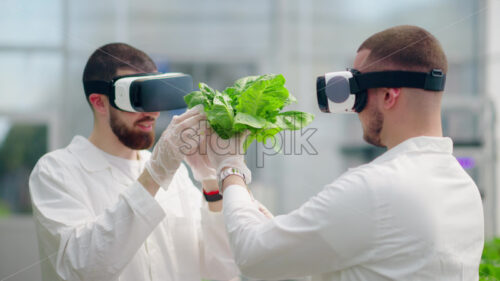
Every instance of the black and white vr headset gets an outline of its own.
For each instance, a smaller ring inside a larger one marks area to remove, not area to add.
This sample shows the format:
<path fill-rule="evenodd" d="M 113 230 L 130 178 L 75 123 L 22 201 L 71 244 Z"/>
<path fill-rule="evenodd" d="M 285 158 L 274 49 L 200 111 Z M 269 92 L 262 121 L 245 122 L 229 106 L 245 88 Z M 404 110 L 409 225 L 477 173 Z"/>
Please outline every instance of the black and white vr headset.
<path fill-rule="evenodd" d="M 367 89 L 384 87 L 395 88 L 403 87 L 424 89 L 430 91 L 444 91 L 446 76 L 440 69 L 434 69 L 427 73 L 423 72 L 401 71 L 386 71 L 362 73 L 354 69 L 348 69 L 347 71 L 331 72 L 317 78 L 317 94 L 318 104 L 321 111 L 327 113 L 360 113 L 366 105 L 367 99 Z"/>
<path fill-rule="evenodd" d="M 186 107 L 184 100 L 184 96 L 192 91 L 193 84 L 192 77 L 186 74 L 178 73 L 141 73 L 137 74 L 116 77 L 110 81 L 101 81 L 97 80 L 89 81 L 84 81 L 84 88 L 87 99 L 91 93 L 104 94 L 108 96 L 112 106 L 122 111 L 135 112 L 150 112 L 174 110 Z"/>

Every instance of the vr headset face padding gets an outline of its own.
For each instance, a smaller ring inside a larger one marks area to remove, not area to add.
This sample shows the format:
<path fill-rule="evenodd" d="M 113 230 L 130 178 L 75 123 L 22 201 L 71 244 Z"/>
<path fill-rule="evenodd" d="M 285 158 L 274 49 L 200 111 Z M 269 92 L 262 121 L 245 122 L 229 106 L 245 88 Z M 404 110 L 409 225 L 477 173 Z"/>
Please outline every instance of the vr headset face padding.
<path fill-rule="evenodd" d="M 356 97 L 353 109 L 356 113 L 360 113 L 366 107 L 368 95 L 367 90 L 364 90 L 356 94 Z"/>
<path fill-rule="evenodd" d="M 317 100 L 319 108 L 322 112 L 329 112 L 328 107 L 328 99 L 325 92 L 326 85 L 326 81 L 325 76 L 318 76 L 317 79 L 316 85 L 317 91 Z"/>

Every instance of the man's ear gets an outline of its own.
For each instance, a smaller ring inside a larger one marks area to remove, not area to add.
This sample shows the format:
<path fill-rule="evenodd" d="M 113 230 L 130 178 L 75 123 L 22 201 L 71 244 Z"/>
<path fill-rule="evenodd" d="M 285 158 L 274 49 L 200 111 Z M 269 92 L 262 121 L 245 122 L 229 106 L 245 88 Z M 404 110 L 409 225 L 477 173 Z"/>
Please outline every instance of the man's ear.
<path fill-rule="evenodd" d="M 383 105 L 384 109 L 390 110 L 391 109 L 394 107 L 399 99 L 401 92 L 401 88 L 384 88 L 384 94 Z"/>
<path fill-rule="evenodd" d="M 93 93 L 89 95 L 89 101 L 95 112 L 99 114 L 107 114 L 109 105 L 109 101 L 105 95 Z"/>

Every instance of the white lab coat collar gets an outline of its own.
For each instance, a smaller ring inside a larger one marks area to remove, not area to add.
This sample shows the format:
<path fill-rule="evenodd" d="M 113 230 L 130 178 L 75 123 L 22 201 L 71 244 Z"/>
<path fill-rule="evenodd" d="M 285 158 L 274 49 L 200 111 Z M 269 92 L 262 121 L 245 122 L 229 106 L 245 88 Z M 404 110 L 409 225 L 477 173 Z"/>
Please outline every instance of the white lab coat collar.
<path fill-rule="evenodd" d="M 114 178 L 118 181 L 123 184 L 130 184 L 129 180 L 125 177 L 121 176 L 117 170 L 117 168 L 113 167 L 102 154 L 102 152 L 93 144 L 87 139 L 81 136 L 75 136 L 72 141 L 68 147 L 68 149 L 79 161 L 83 167 L 85 169 L 90 172 L 95 172 L 107 169 L 109 168 Z M 142 162 L 143 161 L 149 158 L 149 153 L 140 149 L 139 154 Z"/>
<path fill-rule="evenodd" d="M 378 163 L 390 160 L 402 154 L 410 152 L 430 152 L 452 154 L 453 150 L 453 143 L 450 137 L 438 137 L 420 136 L 418 137 L 410 138 L 397 145 L 371 162 L 374 163 Z"/>

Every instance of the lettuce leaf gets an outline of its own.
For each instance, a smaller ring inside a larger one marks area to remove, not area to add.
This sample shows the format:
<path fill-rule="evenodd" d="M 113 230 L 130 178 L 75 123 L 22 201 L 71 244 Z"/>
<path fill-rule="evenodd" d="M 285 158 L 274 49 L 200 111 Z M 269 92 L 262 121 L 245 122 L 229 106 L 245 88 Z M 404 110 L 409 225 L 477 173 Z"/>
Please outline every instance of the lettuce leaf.
<path fill-rule="evenodd" d="M 280 112 L 284 107 L 296 102 L 296 98 L 292 96 L 285 87 L 285 78 L 280 74 L 267 74 L 259 76 L 250 76 L 239 79 L 231 86 L 220 92 L 203 83 L 199 84 L 199 91 L 195 91 L 185 96 L 185 101 L 190 109 L 199 104 L 203 104 L 209 124 L 221 138 L 227 139 L 247 129 L 251 132 L 244 145 L 245 151 L 253 141 L 265 142 L 270 139 L 274 140 L 274 136 L 282 130 L 298 130 L 310 124 L 314 120 L 314 115 L 305 112 L 295 111 Z M 275 140 L 274 145 L 278 146 Z"/>

